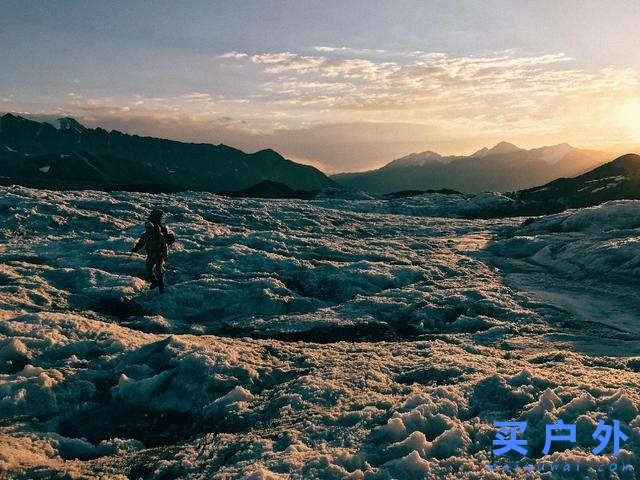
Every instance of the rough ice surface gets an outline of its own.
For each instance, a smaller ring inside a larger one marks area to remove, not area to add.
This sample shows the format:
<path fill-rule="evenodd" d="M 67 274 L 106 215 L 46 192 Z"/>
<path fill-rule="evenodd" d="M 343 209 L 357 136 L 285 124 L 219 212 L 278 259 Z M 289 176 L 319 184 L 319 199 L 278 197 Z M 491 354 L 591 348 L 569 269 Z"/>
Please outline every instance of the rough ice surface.
<path fill-rule="evenodd" d="M 621 201 L 534 219 L 465 220 L 464 212 L 509 201 L 495 193 L 472 196 L 427 195 L 391 201 L 328 198 L 314 201 L 231 199 L 196 192 L 170 196 L 121 193 L 41 191 L 16 187 L 0 189 L 0 475 L 12 478 L 357 479 L 519 479 L 514 472 L 488 471 L 488 465 L 500 460 L 491 453 L 496 420 L 528 421 L 530 452 L 520 463 L 577 463 L 608 468 L 612 461 L 639 469 L 640 435 L 640 288 L 640 201 Z M 126 258 L 151 208 L 162 207 L 178 240 L 170 252 L 166 294 L 147 291 L 143 257 Z M 592 433 L 599 420 L 619 419 L 628 439 L 617 458 L 609 450 L 594 456 Z M 577 424 L 577 444 L 557 444 L 548 455 L 541 454 L 544 426 L 559 419 Z M 558 478 L 635 478 L 632 470 L 607 474 L 576 472 Z M 555 473 L 534 471 L 525 478 L 554 478 Z"/>

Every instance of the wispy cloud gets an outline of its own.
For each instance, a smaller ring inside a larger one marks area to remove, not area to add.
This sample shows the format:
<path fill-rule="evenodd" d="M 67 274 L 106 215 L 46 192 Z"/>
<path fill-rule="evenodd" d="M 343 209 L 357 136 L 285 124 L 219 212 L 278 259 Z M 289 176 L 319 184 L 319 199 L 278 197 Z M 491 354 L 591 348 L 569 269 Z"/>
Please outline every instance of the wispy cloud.
<path fill-rule="evenodd" d="M 320 108 L 325 115 L 328 108 L 342 119 L 416 121 L 427 118 L 453 127 L 470 126 L 477 133 L 513 132 L 514 128 L 523 132 L 557 131 L 567 124 L 582 124 L 586 130 L 593 130 L 602 122 L 599 118 L 618 101 L 638 94 L 640 75 L 635 69 L 607 69 L 588 71 L 572 68 L 572 59 L 563 53 L 523 56 L 518 56 L 511 52 L 487 56 L 453 56 L 442 53 L 416 53 L 401 60 L 388 61 L 360 58 L 334 58 L 327 55 L 305 55 L 289 52 L 246 55 L 252 63 L 261 66 L 263 74 L 277 76 L 277 80 L 263 83 L 261 87 L 267 99 L 278 105 L 288 104 L 293 107 Z M 320 52 L 333 53 L 335 47 L 317 47 Z M 348 51 L 347 47 L 338 47 L 341 52 Z"/>
<path fill-rule="evenodd" d="M 380 55 L 388 53 L 388 51 L 383 49 L 379 49 L 357 48 L 344 46 L 340 47 L 324 46 L 314 46 L 313 50 L 323 53 L 331 53 L 365 55 Z"/>
<path fill-rule="evenodd" d="M 523 55 L 513 51 L 480 56 L 457 56 L 436 52 L 414 52 L 373 55 L 347 47 L 317 46 L 312 54 L 297 52 L 227 52 L 218 57 L 219 64 L 243 66 L 237 70 L 238 82 L 247 86 L 242 94 L 212 89 L 199 89 L 162 97 L 142 96 L 119 97 L 90 95 L 78 87 L 48 113 L 76 116 L 92 125 L 109 125 L 138 133 L 164 135 L 185 140 L 223 142 L 250 150 L 272 146 L 296 158 L 305 158 L 332 171 L 371 167 L 412 151 L 433 149 L 448 153 L 466 152 L 506 138 L 530 146 L 567 141 L 579 145 L 640 141 L 640 133 L 633 112 L 640 112 L 640 71 L 630 68 L 608 68 L 593 70 L 581 68 L 566 54 L 559 52 L 537 55 Z M 3 109 L 39 112 L 37 100 L 22 101 L 0 92 Z"/>
<path fill-rule="evenodd" d="M 227 52 L 221 55 L 220 54 L 220 58 L 227 59 L 239 59 L 248 57 L 248 54 L 235 51 L 230 51 L 232 52 Z"/>

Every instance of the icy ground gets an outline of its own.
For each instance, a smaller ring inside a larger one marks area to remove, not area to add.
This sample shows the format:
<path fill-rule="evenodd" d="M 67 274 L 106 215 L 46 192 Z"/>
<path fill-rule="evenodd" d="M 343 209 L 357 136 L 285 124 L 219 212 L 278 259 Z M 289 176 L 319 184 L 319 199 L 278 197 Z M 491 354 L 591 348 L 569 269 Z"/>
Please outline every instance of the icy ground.
<path fill-rule="evenodd" d="M 391 201 L 326 199 L 321 201 L 233 200 L 201 193 L 164 196 L 122 193 L 52 192 L 2 187 L 0 197 L 0 478 L 280 479 L 516 479 L 515 473 L 488 473 L 496 420 L 528 420 L 529 462 L 579 462 L 586 465 L 632 464 L 640 470 L 640 201 L 621 201 L 536 219 L 468 220 L 454 217 L 505 199 L 495 194 L 467 198 L 433 195 Z M 147 291 L 143 257 L 126 258 L 151 207 L 162 206 L 179 241 L 170 252 L 166 294 Z M 616 459 L 609 449 L 597 456 L 589 452 L 597 443 L 590 437 L 598 420 L 619 419 L 629 439 Z M 544 427 L 559 418 L 578 425 L 578 444 L 557 444 L 548 456 L 541 455 Z M 559 478 L 635 478 L 630 471 L 606 476 L 580 471 Z M 525 478 L 551 478 L 548 473 L 532 473 Z"/>

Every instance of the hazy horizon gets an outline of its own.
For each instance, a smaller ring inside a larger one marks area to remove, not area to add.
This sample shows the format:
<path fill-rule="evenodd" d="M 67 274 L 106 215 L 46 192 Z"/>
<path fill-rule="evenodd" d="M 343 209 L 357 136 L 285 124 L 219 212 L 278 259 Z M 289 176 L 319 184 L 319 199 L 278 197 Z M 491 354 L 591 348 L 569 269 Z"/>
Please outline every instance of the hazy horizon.
<path fill-rule="evenodd" d="M 111 2 L 107 5 L 73 1 L 32 4 L 8 1 L 0 19 L 0 38 L 6 47 L 0 54 L 0 110 L 31 116 L 72 116 L 88 126 L 185 141 L 224 143 L 249 152 L 271 147 L 292 160 L 313 165 L 328 173 L 370 170 L 411 153 L 432 150 L 444 155 L 467 154 L 506 140 L 526 149 L 566 142 L 576 147 L 622 152 L 622 145 L 638 145 L 640 138 L 640 52 L 632 46 L 640 44 L 640 34 L 634 23 L 640 16 L 640 4 L 628 0 L 606 5 L 594 1 L 514 2 L 496 0 L 487 2 L 356 2 L 249 2 L 239 5 L 216 2 L 171 3 Z"/>

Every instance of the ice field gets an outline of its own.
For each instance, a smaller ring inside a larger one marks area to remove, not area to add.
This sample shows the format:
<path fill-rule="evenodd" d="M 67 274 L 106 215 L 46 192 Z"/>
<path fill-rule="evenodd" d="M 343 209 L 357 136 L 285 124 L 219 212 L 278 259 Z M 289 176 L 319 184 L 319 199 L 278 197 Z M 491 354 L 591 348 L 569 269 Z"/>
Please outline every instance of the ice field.
<path fill-rule="evenodd" d="M 233 199 L 200 193 L 169 195 L 87 192 L 56 192 L 4 186 L 0 190 L 0 478 L 191 479 L 451 479 L 556 478 L 549 471 L 521 474 L 487 469 L 493 463 L 584 465 L 582 471 L 561 474 L 558 478 L 636 478 L 640 464 L 640 201 L 620 201 L 533 219 L 469 220 L 469 214 L 509 201 L 500 195 L 429 195 L 388 201 L 329 198 L 314 201 Z M 170 249 L 165 294 L 148 290 L 142 254 L 126 259 L 151 208 L 162 208 L 178 242 Z M 498 420 L 528 421 L 528 457 L 494 457 L 492 447 Z M 592 433 L 599 421 L 616 419 L 628 437 L 616 458 L 610 448 L 596 456 Z M 557 443 L 548 455 L 541 454 L 545 425 L 560 419 L 577 425 L 576 444 Z M 632 465 L 635 470 L 608 472 L 612 463 Z"/>

